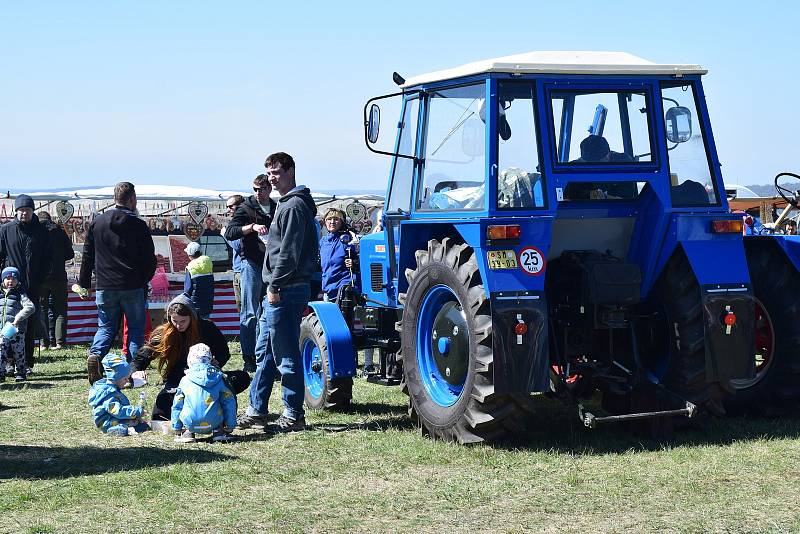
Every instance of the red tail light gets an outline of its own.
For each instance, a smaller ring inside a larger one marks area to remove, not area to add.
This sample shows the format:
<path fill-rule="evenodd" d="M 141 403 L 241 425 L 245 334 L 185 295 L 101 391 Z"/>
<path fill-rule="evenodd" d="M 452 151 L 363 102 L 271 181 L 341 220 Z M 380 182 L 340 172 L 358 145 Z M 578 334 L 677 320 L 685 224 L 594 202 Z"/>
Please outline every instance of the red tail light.
<path fill-rule="evenodd" d="M 733 312 L 729 312 L 725 315 L 724 320 L 724 324 L 727 326 L 731 326 L 735 325 L 736 321 L 736 317 L 734 313 Z"/>
<path fill-rule="evenodd" d="M 489 240 L 519 239 L 521 235 L 521 229 L 520 225 L 491 225 L 487 227 L 487 236 Z"/>
<path fill-rule="evenodd" d="M 514 328 L 516 335 L 523 335 L 527 332 L 528 328 L 527 324 L 523 323 L 517 323 Z"/>

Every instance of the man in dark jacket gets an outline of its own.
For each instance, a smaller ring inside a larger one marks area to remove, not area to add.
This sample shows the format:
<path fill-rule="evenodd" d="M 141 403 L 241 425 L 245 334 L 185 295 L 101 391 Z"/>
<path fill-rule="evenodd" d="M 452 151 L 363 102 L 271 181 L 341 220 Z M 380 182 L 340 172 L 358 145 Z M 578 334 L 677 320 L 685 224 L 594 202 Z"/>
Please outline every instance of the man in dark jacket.
<path fill-rule="evenodd" d="M 263 281 L 267 289 L 262 305 L 256 349 L 257 369 L 250 387 L 250 405 L 237 422 L 237 426 L 244 428 L 265 423 L 268 412 L 268 402 L 274 380 L 280 372 L 284 410 L 273 426 L 265 428 L 269 432 L 289 432 L 305 429 L 304 404 L 304 380 L 299 348 L 300 322 L 310 296 L 310 279 L 316 268 L 318 245 L 315 222 L 316 207 L 308 188 L 296 185 L 294 160 L 290 155 L 280 152 L 271 155 L 266 159 L 265 166 L 271 182 L 281 195 L 269 233 L 263 269 Z"/>
<path fill-rule="evenodd" d="M 74 258 L 74 253 L 70 239 L 62 228 L 51 220 L 50 213 L 41 210 L 38 214 L 40 222 L 47 232 L 49 239 L 49 255 L 52 262 L 52 267 L 50 273 L 44 280 L 41 285 L 39 305 L 40 311 L 43 344 L 45 348 L 61 349 L 66 344 L 68 283 L 65 266 L 65 262 Z M 51 330 L 49 317 L 51 309 L 50 302 L 52 297 L 53 329 L 54 335 L 51 340 L 50 332 Z"/>
<path fill-rule="evenodd" d="M 115 207 L 98 216 L 90 225 L 84 246 L 79 283 L 84 288 L 91 287 L 92 271 L 96 276 L 96 302 L 98 310 L 98 327 L 87 358 L 88 377 L 91 384 L 102 376 L 100 362 L 110 349 L 120 325 L 120 318 L 123 313 L 128 321 L 128 355 L 135 355 L 144 342 L 145 314 L 144 290 L 155 272 L 156 260 L 153 243 L 147 224 L 136 216 L 137 201 L 134 185 L 128 182 L 120 182 L 114 187 Z"/>
<path fill-rule="evenodd" d="M 30 196 L 22 194 L 15 199 L 16 218 L 10 222 L 0 226 L 0 264 L 4 267 L 12 266 L 18 268 L 20 276 L 19 280 L 31 300 L 38 306 L 40 285 L 49 273 L 51 266 L 48 250 L 49 246 L 48 234 L 34 213 L 35 206 L 33 200 Z M 28 369 L 32 369 L 34 364 L 33 354 L 34 342 L 39 318 L 38 311 L 30 316 L 27 323 L 25 342 L 25 352 Z"/>
<path fill-rule="evenodd" d="M 253 182 L 254 193 L 238 206 L 227 228 L 224 236 L 228 241 L 241 240 L 241 255 L 242 259 L 240 277 L 241 302 L 240 313 L 240 343 L 246 371 L 253 372 L 255 368 L 256 329 L 260 312 L 260 305 L 263 294 L 262 269 L 270 225 L 276 209 L 276 203 L 270 197 L 272 187 L 267 176 L 263 174 L 256 176 Z"/>

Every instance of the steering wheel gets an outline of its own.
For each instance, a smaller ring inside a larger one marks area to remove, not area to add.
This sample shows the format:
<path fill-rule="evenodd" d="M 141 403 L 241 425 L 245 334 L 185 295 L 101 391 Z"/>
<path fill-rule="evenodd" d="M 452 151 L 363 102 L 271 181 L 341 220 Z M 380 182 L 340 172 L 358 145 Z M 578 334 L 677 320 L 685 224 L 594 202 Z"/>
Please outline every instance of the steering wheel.
<path fill-rule="evenodd" d="M 777 175 L 774 180 L 775 187 L 780 196 L 787 202 L 796 208 L 800 207 L 800 190 L 795 190 L 793 191 L 785 187 L 778 184 L 779 177 L 788 176 L 800 181 L 800 175 L 788 172 L 784 172 Z"/>

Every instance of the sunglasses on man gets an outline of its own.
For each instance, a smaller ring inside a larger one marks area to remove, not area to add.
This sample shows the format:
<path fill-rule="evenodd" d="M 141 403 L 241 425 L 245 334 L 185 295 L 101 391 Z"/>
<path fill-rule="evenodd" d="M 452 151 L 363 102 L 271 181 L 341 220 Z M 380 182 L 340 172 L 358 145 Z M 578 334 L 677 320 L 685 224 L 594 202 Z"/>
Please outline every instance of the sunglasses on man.
<path fill-rule="evenodd" d="M 261 192 L 270 191 L 271 189 L 271 187 L 253 187 L 253 191 L 256 192 Z"/>

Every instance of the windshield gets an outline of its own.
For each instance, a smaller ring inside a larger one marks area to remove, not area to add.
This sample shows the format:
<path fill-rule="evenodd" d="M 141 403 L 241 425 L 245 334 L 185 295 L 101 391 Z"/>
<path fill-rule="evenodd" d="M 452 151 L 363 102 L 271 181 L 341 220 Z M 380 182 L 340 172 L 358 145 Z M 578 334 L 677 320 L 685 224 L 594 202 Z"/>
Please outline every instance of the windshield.
<path fill-rule="evenodd" d="M 588 90 L 552 91 L 551 97 L 553 129 L 557 136 L 556 161 L 562 164 L 575 165 L 625 165 L 653 162 L 650 125 L 648 119 L 647 97 L 644 91 L 613 91 L 592 89 Z"/>

